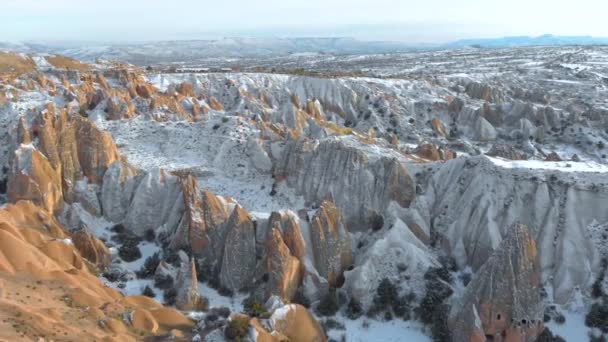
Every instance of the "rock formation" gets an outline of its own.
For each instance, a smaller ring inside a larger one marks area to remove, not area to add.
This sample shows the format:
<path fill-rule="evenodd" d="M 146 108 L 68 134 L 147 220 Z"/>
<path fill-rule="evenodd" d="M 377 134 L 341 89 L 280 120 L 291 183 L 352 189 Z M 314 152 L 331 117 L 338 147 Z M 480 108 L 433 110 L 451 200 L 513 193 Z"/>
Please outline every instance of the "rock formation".
<path fill-rule="evenodd" d="M 29 200 L 49 211 L 53 213 L 58 213 L 63 206 L 63 197 L 62 184 L 59 172 L 53 168 L 49 160 L 31 145 L 21 145 L 15 153 L 8 181 L 8 199 L 13 203 L 23 200 Z"/>
<path fill-rule="evenodd" d="M 241 207 L 237 205 L 226 224 L 227 226 L 227 232 L 222 260 L 221 269 L 219 276 L 220 281 L 223 286 L 234 291 L 242 290 L 251 285 L 255 276 L 256 264 L 255 229 L 254 223 L 246 211 Z"/>
<path fill-rule="evenodd" d="M 176 301 L 176 307 L 181 310 L 188 311 L 198 311 L 205 310 L 207 305 L 201 297 L 198 291 L 198 283 L 195 264 L 194 260 L 190 260 L 188 256 L 183 251 L 179 251 L 180 265 L 177 276 L 176 281 L 177 294 Z"/>
<path fill-rule="evenodd" d="M 315 214 L 311 221 L 310 227 L 312 240 L 312 246 L 314 257 L 314 262 L 317 270 L 321 276 L 328 280 L 330 286 L 338 286 L 343 272 L 352 264 L 353 260 L 350 243 L 349 235 L 342 221 L 342 216 L 340 212 L 332 201 L 325 200 Z"/>
<path fill-rule="evenodd" d="M 390 201 L 394 201 L 407 208 L 415 195 L 414 183 L 408 172 L 398 159 L 388 157 L 383 155 L 379 156 L 363 153 L 360 149 L 350 146 L 351 141 L 340 139 L 328 139 L 316 144 L 304 141 L 288 141 L 280 156 L 276 156 L 274 174 L 278 177 L 283 177 L 287 179 L 287 183 L 299 192 L 308 200 L 319 203 L 328 195 L 332 196 L 345 219 L 349 229 L 367 229 L 370 225 L 370 220 L 376 213 L 382 213 Z"/>
<path fill-rule="evenodd" d="M 302 280 L 302 265 L 299 259 L 291 254 L 289 249 L 283 240 L 281 232 L 276 229 L 272 229 L 269 233 L 266 243 L 266 269 L 269 275 L 267 285 L 267 289 L 266 298 L 275 295 L 286 301 L 290 301 L 295 294 Z"/>
<path fill-rule="evenodd" d="M 496 340 L 533 342 L 544 329 L 543 322 L 544 305 L 540 297 L 541 281 L 538 255 L 536 244 L 527 227 L 521 224 L 512 226 L 496 251 L 477 272 L 467 288 L 459 303 L 454 306 L 450 318 L 450 330 L 455 341 L 477 341 Z"/>

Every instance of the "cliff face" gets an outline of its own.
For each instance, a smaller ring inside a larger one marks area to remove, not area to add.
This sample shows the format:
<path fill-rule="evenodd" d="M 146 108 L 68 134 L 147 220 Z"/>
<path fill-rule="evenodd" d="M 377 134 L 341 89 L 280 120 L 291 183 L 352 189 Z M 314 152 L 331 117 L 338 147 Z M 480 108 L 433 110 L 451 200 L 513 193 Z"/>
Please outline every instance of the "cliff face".
<path fill-rule="evenodd" d="M 301 140 L 287 142 L 282 152 L 275 161 L 274 172 L 276 177 L 285 178 L 288 184 L 310 201 L 319 203 L 330 194 L 337 206 L 341 210 L 348 228 L 356 230 L 370 228 L 372 218 L 382 214 L 392 200 L 407 208 L 415 196 L 414 182 L 406 169 L 397 159 L 386 156 L 375 156 L 348 145 L 349 141 L 328 139 L 318 143 Z"/>
<path fill-rule="evenodd" d="M 537 242 L 542 281 L 550 283 L 554 289 L 554 300 L 559 303 L 567 303 L 576 287 L 584 287 L 593 279 L 593 274 L 599 267 L 600 259 L 596 244 L 590 235 L 590 225 L 594 222 L 608 222 L 608 212 L 604 209 L 608 196 L 608 184 L 604 175 L 600 173 L 587 172 L 580 174 L 563 170 L 537 170 L 525 167 L 528 162 L 521 162 L 522 167 L 510 167 L 499 160 L 479 156 L 467 158 L 459 158 L 448 162 L 430 174 L 427 184 L 423 184 L 426 190 L 418 196 L 412 206 L 420 219 L 427 227 L 433 226 L 433 230 L 441 236 L 440 245 L 462 265 L 471 265 L 475 271 L 486 261 L 509 231 L 505 228 L 519 222 L 528 226 L 531 234 Z"/>
<path fill-rule="evenodd" d="M 544 305 L 540 296 L 541 291 L 539 260 L 535 242 L 527 227 L 522 224 L 516 224 L 509 229 L 506 236 L 498 248 L 477 272 L 467 287 L 465 293 L 458 304 L 454 306 L 450 318 L 450 325 L 454 340 L 459 341 L 484 341 L 491 338 L 495 340 L 533 342 L 543 330 L 543 321 Z"/>

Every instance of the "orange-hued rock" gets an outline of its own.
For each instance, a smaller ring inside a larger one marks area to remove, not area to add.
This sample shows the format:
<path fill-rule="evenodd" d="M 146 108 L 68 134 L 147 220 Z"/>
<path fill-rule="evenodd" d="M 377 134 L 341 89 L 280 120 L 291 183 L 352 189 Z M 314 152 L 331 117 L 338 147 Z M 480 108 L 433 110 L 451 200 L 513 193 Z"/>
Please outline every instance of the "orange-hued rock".
<path fill-rule="evenodd" d="M 292 299 L 301 283 L 303 275 L 303 267 L 301 262 L 295 256 L 291 255 L 289 248 L 285 244 L 281 232 L 277 229 L 273 228 L 269 233 L 266 243 L 266 270 L 269 277 L 266 292 L 266 297 L 270 297 L 274 295 L 278 296 L 283 300 L 288 302 Z"/>
<path fill-rule="evenodd" d="M 23 117 L 19 117 L 18 128 L 18 143 L 21 144 L 30 144 L 31 142 L 31 136 L 29 130 L 26 126 L 25 121 Z"/>
<path fill-rule="evenodd" d="M 85 175 L 90 182 L 100 184 L 104 173 L 113 162 L 119 160 L 120 156 L 110 134 L 102 131 L 91 121 L 78 115 L 69 116 L 65 109 L 56 114 L 54 105 L 49 104 L 34 121 L 32 129 L 33 133 L 39 140 L 38 144 L 40 151 L 45 155 L 56 172 L 60 172 L 63 183 L 63 189 L 66 200 L 72 201 L 72 185 Z"/>
<path fill-rule="evenodd" d="M 271 229 L 275 228 L 282 232 L 282 237 L 286 246 L 289 248 L 291 254 L 302 261 L 305 254 L 305 243 L 298 220 L 297 214 L 289 211 L 283 213 L 273 212 L 269 219 L 269 228 Z"/>
<path fill-rule="evenodd" d="M 210 192 L 205 190 L 201 196 L 198 184 L 195 178 L 189 175 L 181 179 L 181 186 L 185 208 L 182 221 L 172 241 L 172 247 L 177 249 L 184 248 L 188 248 L 196 256 L 202 258 L 203 263 L 206 261 L 213 262 L 222 258 L 225 238 L 227 231 L 225 225 L 230 215 L 225 206 L 222 199 Z"/>
<path fill-rule="evenodd" d="M 526 156 L 519 152 L 517 150 L 513 145 L 505 144 L 494 144 L 491 148 L 486 154 L 493 157 L 500 157 L 505 159 L 514 160 L 525 160 Z"/>
<path fill-rule="evenodd" d="M 210 97 L 208 103 L 211 108 L 216 111 L 223 111 L 224 109 L 224 108 L 223 104 L 219 102 L 214 96 Z"/>
<path fill-rule="evenodd" d="M 120 160 L 120 156 L 110 134 L 97 128 L 93 122 L 85 118 L 75 115 L 74 119 L 76 126 L 76 142 L 78 149 L 78 157 L 84 176 L 88 177 L 89 181 L 96 183 L 101 183 L 103 175 L 109 166 L 115 161 Z"/>
<path fill-rule="evenodd" d="M 83 229 L 71 233 L 72 242 L 84 258 L 100 269 L 104 269 L 110 266 L 112 261 L 111 253 L 107 247 L 90 233 Z"/>
<path fill-rule="evenodd" d="M 431 125 L 434 131 L 439 135 L 443 137 L 447 137 L 446 129 L 443 123 L 440 119 L 436 118 L 433 118 L 431 121 Z"/>
<path fill-rule="evenodd" d="M 557 162 L 562 161 L 562 159 L 557 153 L 553 151 L 554 152 L 549 153 L 545 159 L 545 161 L 553 162 Z"/>
<path fill-rule="evenodd" d="M 62 184 L 59 172 L 52 166 L 49 160 L 31 145 L 21 145 L 15 152 L 11 168 L 8 179 L 8 198 L 10 202 L 15 203 L 21 200 L 29 200 L 49 211 L 57 214 L 63 208 L 63 199 Z"/>
<path fill-rule="evenodd" d="M 536 248 L 536 244 L 527 226 L 520 224 L 515 224 L 509 230 L 497 250 L 476 273 L 473 279 L 469 284 L 458 305 L 454 306 L 450 318 L 450 327 L 453 332 L 453 339 L 459 341 L 485 341 L 485 336 L 491 336 L 496 340 L 533 342 L 544 329 L 543 321 L 544 305 L 540 296 L 541 284 L 541 279 L 538 252 Z"/>
<path fill-rule="evenodd" d="M 16 204 L 0 208 L 0 341 L 35 340 L 41 336 L 56 340 L 68 339 L 78 341 L 104 340 L 113 341 L 138 341 L 142 335 L 166 336 L 171 329 L 181 329 L 187 337 L 194 324 L 179 311 L 166 308 L 149 298 L 135 297 L 125 297 L 115 290 L 105 286 L 89 268 L 87 263 L 76 246 L 74 235 L 71 241 L 68 234 L 51 213 L 27 201 L 21 201 Z M 124 318 L 130 314 L 130 324 L 125 324 Z"/>
<path fill-rule="evenodd" d="M 438 147 L 432 144 L 427 143 L 418 146 L 414 151 L 416 155 L 422 158 L 430 161 L 449 160 L 456 158 L 456 153 L 444 147 Z"/>
<path fill-rule="evenodd" d="M 193 97 L 194 95 L 193 87 L 192 83 L 186 82 L 181 82 L 176 88 L 176 90 L 180 95 L 189 97 Z"/>
<path fill-rule="evenodd" d="M 137 84 L 135 87 L 136 94 L 141 97 L 146 99 L 150 99 L 156 93 L 156 89 L 152 86 L 148 84 L 144 83 L 142 84 Z"/>
<path fill-rule="evenodd" d="M 293 342 L 323 342 L 328 341 L 321 326 L 308 310 L 302 306 L 297 304 L 290 304 L 275 310 L 271 318 L 273 332 L 277 332 L 286 337 Z"/>
<path fill-rule="evenodd" d="M 331 200 L 325 200 L 315 214 L 311 222 L 311 228 L 312 246 L 315 265 L 318 273 L 328 281 L 331 286 L 337 286 L 339 278 L 343 275 L 344 270 L 352 264 L 353 258 L 350 247 L 350 240 L 349 235 L 342 221 L 342 216 L 339 210 Z"/>

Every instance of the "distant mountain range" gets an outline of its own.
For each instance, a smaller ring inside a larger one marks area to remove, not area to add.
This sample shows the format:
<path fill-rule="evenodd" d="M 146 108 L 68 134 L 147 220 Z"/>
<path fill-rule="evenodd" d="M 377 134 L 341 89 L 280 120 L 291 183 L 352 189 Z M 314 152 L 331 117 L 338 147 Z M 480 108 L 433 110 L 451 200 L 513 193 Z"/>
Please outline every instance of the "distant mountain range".
<path fill-rule="evenodd" d="M 476 48 L 499 48 L 531 46 L 578 45 L 593 45 L 608 44 L 608 39 L 588 36 L 564 36 L 544 35 L 536 37 L 523 36 L 483 39 L 469 39 L 443 44 L 414 45 L 400 42 L 364 41 L 351 38 L 227 38 L 216 40 L 184 40 L 130 43 L 68 42 L 46 42 L 0 43 L 0 50 L 5 50 L 29 53 L 43 53 L 60 54 L 86 61 L 92 61 L 98 58 L 103 58 L 143 65 L 181 61 L 195 61 L 196 59 L 283 56 L 309 54 L 367 54 L 401 52 L 419 49 L 450 49 L 471 47 Z"/>
<path fill-rule="evenodd" d="M 476 47 L 485 48 L 502 48 L 511 47 L 534 46 L 550 46 L 573 45 L 608 45 L 608 38 L 585 36 L 557 36 L 548 34 L 536 37 L 524 36 L 516 36 L 499 38 L 479 39 L 470 39 L 460 40 L 443 45 L 443 47 L 450 48 Z"/>

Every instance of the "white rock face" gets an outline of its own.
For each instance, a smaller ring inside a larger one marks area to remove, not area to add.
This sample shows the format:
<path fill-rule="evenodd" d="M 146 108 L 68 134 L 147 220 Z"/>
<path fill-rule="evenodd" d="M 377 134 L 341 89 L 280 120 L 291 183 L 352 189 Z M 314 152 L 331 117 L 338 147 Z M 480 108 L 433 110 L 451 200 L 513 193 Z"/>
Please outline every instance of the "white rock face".
<path fill-rule="evenodd" d="M 477 270 L 498 246 L 506 233 L 506 228 L 520 222 L 529 227 L 539 249 L 542 280 L 553 285 L 555 300 L 560 303 L 568 302 L 575 287 L 584 287 L 591 281 L 599 263 L 598 252 L 590 236 L 589 226 L 594 222 L 608 222 L 608 212 L 605 207 L 608 202 L 608 187 L 607 178 L 604 173 L 582 172 L 584 173 L 535 170 L 521 167 L 527 163 L 533 166 L 533 162 L 517 162 L 518 168 L 510 168 L 498 165 L 488 158 L 481 157 L 461 158 L 446 163 L 431 176 L 426 188 L 426 193 L 415 200 L 425 203 L 421 206 L 429 211 L 419 212 L 435 230 L 444 236 L 442 240 L 443 247 L 454 257 L 461 266 L 470 265 Z"/>
<path fill-rule="evenodd" d="M 353 270 L 345 272 L 346 281 L 344 287 L 352 297 L 357 298 L 366 310 L 372 303 L 376 290 L 382 279 L 387 278 L 402 285 L 402 290 L 407 293 L 411 291 L 420 296 L 420 290 L 424 288 L 424 281 L 423 276 L 429 267 L 438 265 L 437 261 L 426 245 L 419 240 L 401 220 L 397 219 L 392 228 L 386 231 L 382 237 L 376 241 L 362 253 L 357 256 Z"/>
<path fill-rule="evenodd" d="M 394 201 L 404 207 L 408 207 L 415 194 L 414 183 L 404 165 L 404 161 L 389 154 L 365 153 L 359 143 L 352 139 L 342 138 L 332 138 L 316 143 L 301 141 L 288 141 L 280 156 L 275 156 L 275 176 L 286 177 L 288 185 L 294 188 L 307 200 L 318 204 L 329 195 L 331 196 L 344 217 L 349 229 L 367 229 L 374 214 L 382 214 L 390 202 Z"/>
<path fill-rule="evenodd" d="M 149 229 L 156 230 L 160 227 L 165 227 L 166 231 L 173 232 L 177 227 L 183 213 L 184 207 L 183 196 L 178 177 L 160 169 L 155 169 L 148 172 L 137 186 L 124 220 L 124 224 L 126 228 L 139 235 L 143 235 Z"/>
<path fill-rule="evenodd" d="M 126 215 L 137 181 L 135 172 L 130 168 L 124 166 L 122 162 L 116 160 L 108 169 L 104 175 L 101 192 L 101 203 L 103 210 L 103 214 L 106 219 L 113 222 L 122 222 Z"/>

